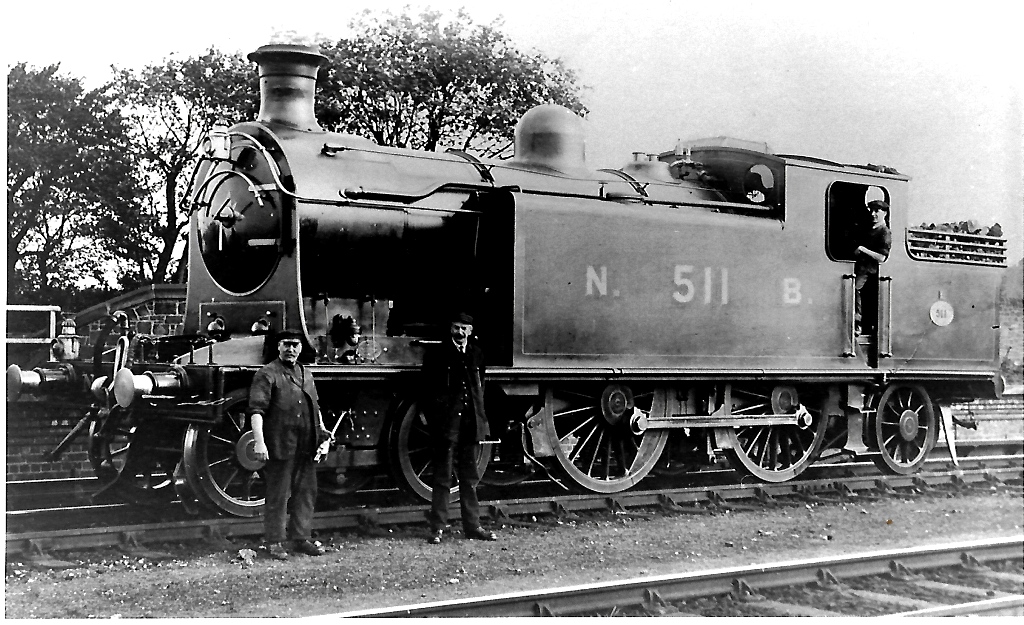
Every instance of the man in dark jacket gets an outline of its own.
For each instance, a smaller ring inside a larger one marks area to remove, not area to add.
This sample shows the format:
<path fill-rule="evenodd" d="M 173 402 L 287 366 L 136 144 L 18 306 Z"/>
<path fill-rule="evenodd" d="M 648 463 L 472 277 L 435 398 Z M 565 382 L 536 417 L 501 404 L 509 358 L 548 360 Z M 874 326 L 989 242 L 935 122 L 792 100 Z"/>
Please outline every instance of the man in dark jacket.
<path fill-rule="evenodd" d="M 425 389 L 424 410 L 431 428 L 434 448 L 432 508 L 429 517 L 431 532 L 430 543 L 439 544 L 448 519 L 448 502 L 454 462 L 458 473 L 461 512 L 464 533 L 467 538 L 494 541 L 497 536 L 481 527 L 476 489 L 480 476 L 477 464 L 482 442 L 490 433 L 484 406 L 484 356 L 482 350 L 468 341 L 473 329 L 473 318 L 462 312 L 453 318 L 450 328 L 451 338 L 425 353 L 423 369 Z"/>
<path fill-rule="evenodd" d="M 302 348 L 302 333 L 295 331 L 282 331 L 277 336 L 278 358 L 263 367 L 256 373 L 250 389 L 249 411 L 254 439 L 254 457 L 264 462 L 267 488 L 264 516 L 264 535 L 271 557 L 281 560 L 288 559 L 288 552 L 283 543 L 288 538 L 296 551 L 313 556 L 323 555 L 323 548 L 311 540 L 311 524 L 317 492 L 317 480 L 313 457 L 318 446 L 330 437 L 323 425 L 313 376 L 297 361 Z"/>

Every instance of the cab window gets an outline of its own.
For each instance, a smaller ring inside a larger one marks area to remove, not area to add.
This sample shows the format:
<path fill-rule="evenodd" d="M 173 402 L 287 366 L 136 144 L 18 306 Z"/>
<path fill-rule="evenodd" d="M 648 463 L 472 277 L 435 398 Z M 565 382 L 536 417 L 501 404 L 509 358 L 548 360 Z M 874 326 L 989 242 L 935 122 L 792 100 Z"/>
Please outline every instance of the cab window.
<path fill-rule="evenodd" d="M 889 203 L 889 194 L 885 188 L 878 186 L 844 182 L 836 182 L 831 185 L 827 194 L 826 219 L 826 252 L 830 259 L 836 261 L 855 261 L 853 252 L 857 245 L 856 241 L 871 227 L 871 220 L 866 208 L 867 203 L 876 200 L 883 200 Z"/>

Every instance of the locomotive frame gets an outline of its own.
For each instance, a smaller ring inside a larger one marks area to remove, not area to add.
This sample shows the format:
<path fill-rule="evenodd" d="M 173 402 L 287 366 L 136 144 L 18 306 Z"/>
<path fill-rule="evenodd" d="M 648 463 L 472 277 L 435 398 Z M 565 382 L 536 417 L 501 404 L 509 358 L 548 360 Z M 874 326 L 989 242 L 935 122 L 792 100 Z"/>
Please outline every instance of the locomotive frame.
<path fill-rule="evenodd" d="M 723 452 L 737 471 L 771 483 L 793 479 L 824 454 L 867 455 L 884 471 L 907 474 L 919 469 L 943 429 L 955 461 L 951 402 L 998 396 L 998 269 L 1005 266 L 1005 241 L 998 237 L 924 231 L 907 226 L 909 178 L 885 167 L 845 165 L 805 156 L 770 154 L 766 146 L 721 139 L 683 144 L 662 154 L 639 154 L 622 170 L 587 170 L 579 118 L 552 104 L 533 109 L 519 122 L 513 161 L 485 161 L 461 152 L 438 154 L 378 146 L 365 139 L 322 131 L 313 114 L 313 90 L 322 55 L 304 46 L 269 45 L 249 56 L 260 65 L 261 109 L 257 121 L 213 129 L 194 177 L 185 335 L 152 338 L 132 333 L 123 314 L 110 317 L 107 331 L 117 336 L 112 362 L 103 360 L 106 336 L 91 360 L 60 363 L 27 371 L 8 369 L 8 394 L 59 396 L 82 404 L 83 420 L 56 451 L 88 428 L 90 459 L 109 488 L 136 502 L 174 498 L 242 517 L 261 513 L 263 484 L 245 409 L 249 382 L 272 351 L 274 331 L 296 323 L 307 333 L 302 358 L 315 376 L 327 426 L 336 428 L 337 445 L 319 467 L 320 487 L 327 496 L 352 492 L 386 470 L 404 488 L 429 501 L 431 467 L 426 421 L 417 404 L 417 374 L 423 351 L 444 338 L 446 315 L 456 308 L 470 308 L 488 357 L 486 400 L 496 436 L 479 460 L 489 483 L 508 484 L 556 469 L 577 489 L 614 493 L 634 486 L 652 471 L 675 476 L 697 461 Z M 871 194 L 890 202 L 895 245 L 881 272 L 870 335 L 854 334 L 853 233 Z"/>

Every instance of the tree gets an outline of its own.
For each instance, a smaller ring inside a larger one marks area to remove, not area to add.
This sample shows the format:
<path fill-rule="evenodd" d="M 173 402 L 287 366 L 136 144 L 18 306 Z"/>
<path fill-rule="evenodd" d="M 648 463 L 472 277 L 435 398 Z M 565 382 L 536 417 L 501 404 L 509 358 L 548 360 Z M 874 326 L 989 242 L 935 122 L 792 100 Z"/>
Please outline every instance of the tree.
<path fill-rule="evenodd" d="M 320 47 L 329 60 L 319 77 L 318 120 L 327 129 L 367 136 L 379 144 L 435 151 L 445 145 L 487 156 L 507 156 L 512 146 L 514 126 L 524 113 L 537 104 L 556 102 L 583 116 L 587 111 L 580 100 L 576 77 L 559 60 L 517 49 L 501 29 L 500 19 L 489 25 L 476 25 L 463 10 L 446 19 L 439 12 L 427 10 L 416 19 L 406 14 L 375 17 L 367 10 L 351 24 L 357 35 Z"/>
<path fill-rule="evenodd" d="M 109 91 L 121 106 L 131 128 L 132 152 L 140 163 L 146 188 L 138 219 L 127 221 L 106 220 L 101 223 L 105 237 L 119 244 L 114 254 L 127 263 L 123 280 L 125 286 L 172 281 L 178 267 L 189 216 L 180 209 L 189 176 L 197 159 L 197 150 L 215 122 L 221 120 L 232 123 L 254 119 L 257 111 L 258 79 L 251 63 L 238 54 L 225 54 L 211 47 L 204 55 L 181 60 L 170 56 L 163 64 L 147 66 L 138 71 L 117 69 Z"/>
<path fill-rule="evenodd" d="M 104 285 L 103 261 L 109 258 L 94 236 L 100 220 L 128 218 L 134 213 L 136 182 L 123 119 L 100 91 L 85 91 L 79 79 L 60 75 L 57 63 L 37 70 L 19 62 L 8 70 L 8 153 L 7 186 L 8 302 L 52 303 L 59 293 L 81 287 L 84 282 Z"/>

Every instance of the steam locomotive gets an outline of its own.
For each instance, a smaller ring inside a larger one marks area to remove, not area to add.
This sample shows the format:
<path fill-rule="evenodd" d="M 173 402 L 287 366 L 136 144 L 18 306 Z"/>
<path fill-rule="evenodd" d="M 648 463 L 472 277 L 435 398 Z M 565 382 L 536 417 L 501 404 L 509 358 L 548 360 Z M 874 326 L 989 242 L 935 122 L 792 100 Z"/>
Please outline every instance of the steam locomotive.
<path fill-rule="evenodd" d="M 869 456 L 885 471 L 909 475 L 921 466 L 943 429 L 955 458 L 950 403 L 999 396 L 997 288 L 1006 259 L 1004 238 L 912 228 L 907 223 L 909 178 L 888 167 L 847 165 L 805 156 L 770 153 L 765 145 L 723 138 L 681 143 L 660 154 L 638 154 L 620 170 L 586 168 L 581 120 L 563 107 L 543 105 L 530 110 L 516 127 L 514 159 L 484 160 L 463 152 L 431 153 L 379 146 L 364 138 L 322 131 L 314 115 L 315 78 L 325 58 L 312 48 L 273 43 L 248 56 L 260 67 L 261 108 L 256 122 L 215 126 L 205 142 L 191 192 L 186 330 L 179 337 L 134 334 L 125 315 L 113 314 L 91 360 L 54 362 L 30 371 L 8 369 L 8 398 L 54 396 L 82 407 L 75 433 L 88 431 L 90 458 L 107 485 L 126 498 L 177 497 L 240 517 L 260 514 L 265 486 L 246 413 L 248 387 L 255 371 L 272 357 L 274 331 L 298 326 L 306 333 L 302 358 L 315 377 L 327 425 L 338 443 L 319 467 L 321 493 L 345 494 L 384 474 L 429 501 L 432 469 L 426 425 L 415 391 L 424 348 L 443 339 L 452 310 L 469 310 L 488 359 L 486 401 L 494 435 L 478 460 L 488 482 L 509 485 L 532 475 L 549 475 L 580 490 L 609 493 L 631 488 L 651 473 L 681 474 L 700 461 L 724 456 L 737 471 L 771 483 L 793 479 L 822 456 Z M 895 243 L 866 307 L 865 334 L 854 331 L 854 241 L 870 199 L 889 202 Z"/>

